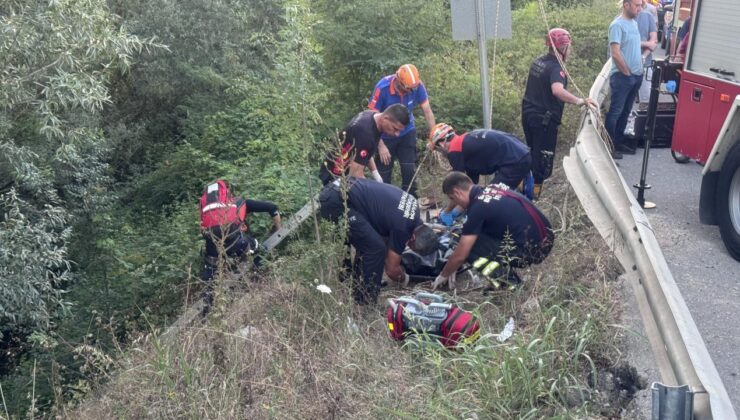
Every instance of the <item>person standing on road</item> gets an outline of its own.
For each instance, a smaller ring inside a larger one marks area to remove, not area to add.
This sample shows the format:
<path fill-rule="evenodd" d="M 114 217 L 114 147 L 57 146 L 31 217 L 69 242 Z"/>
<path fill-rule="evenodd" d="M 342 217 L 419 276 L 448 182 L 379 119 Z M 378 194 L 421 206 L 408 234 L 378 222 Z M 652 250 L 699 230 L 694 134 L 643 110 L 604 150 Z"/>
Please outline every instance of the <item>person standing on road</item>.
<path fill-rule="evenodd" d="M 533 198 L 538 199 L 541 192 L 543 182 L 551 176 L 553 168 L 558 131 L 565 103 L 580 105 L 587 104 L 596 107 L 597 103 L 590 98 L 580 98 L 567 91 L 567 76 L 559 61 L 565 62 L 570 54 L 572 38 L 566 29 L 554 28 L 547 33 L 546 44 L 549 49 L 548 53 L 537 58 L 531 65 L 522 104 L 522 124 L 527 144 L 531 148 L 534 183 Z"/>
<path fill-rule="evenodd" d="M 648 81 L 652 78 L 652 53 L 657 47 L 657 26 L 655 16 L 649 11 L 648 6 L 654 7 L 649 2 L 644 2 L 645 7 L 638 15 L 636 19 L 641 40 L 641 52 L 643 63 L 643 73 L 645 77 L 641 85 L 638 93 L 640 102 L 646 102 L 649 100 L 651 85 Z"/>
<path fill-rule="evenodd" d="M 377 300 L 384 270 L 390 279 L 404 285 L 408 284 L 408 277 L 401 265 L 402 253 L 407 245 L 420 255 L 427 255 L 435 251 L 438 246 L 437 236 L 431 228 L 421 222 L 417 199 L 395 186 L 363 179 L 347 178 L 346 191 L 342 191 L 341 179 L 337 179 L 323 188 L 319 197 L 321 217 L 335 223 L 345 217 L 345 196 L 347 209 L 348 243 L 356 249 L 356 257 L 353 272 L 360 271 L 362 279 L 355 275 L 354 296 L 357 304 L 374 304 Z"/>
<path fill-rule="evenodd" d="M 357 178 L 364 178 L 364 170 L 367 165 L 376 181 L 383 182 L 373 159 L 381 134 L 397 136 L 409 122 L 409 112 L 405 106 L 398 104 L 394 104 L 385 109 L 382 113 L 370 110 L 360 112 L 345 127 L 340 136 L 342 142 L 341 150 L 328 153 L 321 166 L 319 176 L 324 186 L 337 177 L 347 175 Z"/>
<path fill-rule="evenodd" d="M 622 0 L 622 13 L 616 17 L 609 27 L 609 43 L 612 60 L 612 66 L 610 76 L 611 99 L 610 106 L 605 118 L 605 127 L 614 145 L 613 159 L 621 159 L 623 150 L 633 154 L 634 150 L 622 144 L 625 127 L 634 102 L 642 81 L 643 68 L 642 63 L 640 33 L 635 19 L 642 9 L 642 0 Z"/>
<path fill-rule="evenodd" d="M 417 151 L 416 146 L 416 130 L 413 110 L 417 105 L 421 107 L 427 126 L 431 129 L 435 124 L 435 118 L 431 107 L 426 89 L 419 76 L 419 72 L 413 64 L 404 64 L 398 68 L 395 74 L 383 77 L 376 85 L 368 106 L 369 110 L 383 111 L 388 107 L 394 104 L 402 104 L 407 108 L 410 115 L 408 124 L 396 135 L 383 134 L 378 145 L 378 169 L 384 183 L 391 183 L 393 167 L 396 160 L 399 162 L 402 180 L 402 189 L 416 196 L 415 185 L 409 187 L 416 170 Z"/>
<path fill-rule="evenodd" d="M 493 288 L 503 287 L 499 280 L 514 288 L 521 281 L 511 267 L 524 267 L 531 264 L 540 264 L 549 254 L 554 242 L 554 234 L 549 221 L 532 203 L 523 196 L 511 190 L 504 184 L 490 185 L 484 188 L 477 185 L 464 173 L 453 171 L 446 176 L 443 182 L 442 189 L 451 202 L 467 211 L 467 218 L 463 225 L 461 237 L 457 246 L 433 284 L 434 290 L 444 284 L 449 283 L 450 289 L 454 288 L 455 274 L 460 266 L 466 261 L 477 271 L 491 281 Z"/>

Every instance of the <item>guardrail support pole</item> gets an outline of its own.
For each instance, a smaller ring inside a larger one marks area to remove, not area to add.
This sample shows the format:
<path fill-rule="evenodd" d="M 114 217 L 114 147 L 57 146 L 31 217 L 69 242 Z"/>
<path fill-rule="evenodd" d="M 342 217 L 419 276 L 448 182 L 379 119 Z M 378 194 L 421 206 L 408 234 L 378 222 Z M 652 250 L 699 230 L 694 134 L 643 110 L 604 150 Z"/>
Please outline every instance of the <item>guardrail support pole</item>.
<path fill-rule="evenodd" d="M 691 420 L 693 417 L 693 398 L 694 394 L 690 391 L 690 387 L 686 385 L 675 387 L 667 386 L 657 382 L 654 382 L 651 388 L 652 392 L 652 420 Z"/>

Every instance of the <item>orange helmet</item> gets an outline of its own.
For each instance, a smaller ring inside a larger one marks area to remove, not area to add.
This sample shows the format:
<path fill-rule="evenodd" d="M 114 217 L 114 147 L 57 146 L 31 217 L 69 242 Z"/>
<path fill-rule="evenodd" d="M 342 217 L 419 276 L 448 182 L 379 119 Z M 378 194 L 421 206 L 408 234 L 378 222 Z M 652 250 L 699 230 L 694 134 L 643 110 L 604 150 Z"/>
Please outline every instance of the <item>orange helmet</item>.
<path fill-rule="evenodd" d="M 546 45 L 554 48 L 562 52 L 565 47 L 571 44 L 571 36 L 567 30 L 560 28 L 552 28 L 548 33 L 546 40 Z"/>
<path fill-rule="evenodd" d="M 399 82 L 404 89 L 410 90 L 416 88 L 421 82 L 418 70 L 416 68 L 413 64 L 405 64 L 400 66 L 396 73 L 396 77 Z"/>
<path fill-rule="evenodd" d="M 455 134 L 453 127 L 445 123 L 438 123 L 430 130 L 429 141 L 433 146 L 437 146 L 441 142 L 446 140 L 451 137 Z"/>

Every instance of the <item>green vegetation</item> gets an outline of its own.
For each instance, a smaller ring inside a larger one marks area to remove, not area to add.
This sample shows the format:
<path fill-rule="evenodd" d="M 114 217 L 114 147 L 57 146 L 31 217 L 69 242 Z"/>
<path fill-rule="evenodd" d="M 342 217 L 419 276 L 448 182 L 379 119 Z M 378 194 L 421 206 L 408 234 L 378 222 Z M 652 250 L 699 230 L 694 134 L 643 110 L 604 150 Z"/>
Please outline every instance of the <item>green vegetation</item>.
<path fill-rule="evenodd" d="M 559 227 L 557 248 L 546 264 L 527 273 L 528 287 L 514 295 L 470 298 L 460 303 L 481 313 L 485 332 L 499 331 L 509 316 L 517 317 L 516 337 L 503 345 L 485 336 L 473 350 L 453 355 L 435 346 L 400 347 L 385 338 L 382 313 L 354 308 L 335 276 L 341 249 L 327 226 L 318 240 L 315 227 L 307 226 L 271 260 L 262 280 L 220 281 L 220 307 L 206 326 L 179 333 L 175 344 L 156 337 L 199 292 L 200 242 L 196 202 L 204 183 L 217 177 L 227 179 L 239 193 L 276 202 L 287 215 L 301 207 L 316 189 L 317 162 L 345 121 L 364 106 L 376 80 L 405 62 L 414 62 L 423 74 L 437 119 L 463 130 L 481 126 L 476 45 L 451 41 L 449 1 L 222 0 L 209 2 L 193 0 L 64 0 L 33 2 L 11 0 L 0 5 L 0 32 L 7 35 L 0 43 L 0 230 L 0 315 L 3 358 L 0 367 L 4 412 L 13 417 L 237 417 L 420 416 L 539 417 L 557 415 L 578 417 L 600 412 L 587 403 L 589 376 L 609 361 L 612 263 L 591 251 L 605 251 L 580 210 L 556 176 L 541 206 Z M 492 71 L 494 127 L 521 134 L 519 118 L 521 96 L 530 60 L 543 52 L 545 26 L 536 3 L 515 2 L 513 39 L 496 41 L 496 64 Z M 612 4 L 603 0 L 573 8 L 568 1 L 548 6 L 549 24 L 567 27 L 574 36 L 575 55 L 567 67 L 578 85 L 585 90 L 602 64 Z M 579 112 L 569 108 L 561 133 L 562 148 L 574 138 Z M 255 217 L 250 226 L 264 238 L 269 220 Z M 420 182 L 425 191 L 440 194 L 430 172 Z M 330 285 L 335 293 L 321 296 L 314 288 L 314 280 Z M 259 330 L 256 336 L 238 335 L 247 325 Z M 360 331 L 346 327 L 350 318 Z M 94 401 L 74 407 L 94 394 Z"/>

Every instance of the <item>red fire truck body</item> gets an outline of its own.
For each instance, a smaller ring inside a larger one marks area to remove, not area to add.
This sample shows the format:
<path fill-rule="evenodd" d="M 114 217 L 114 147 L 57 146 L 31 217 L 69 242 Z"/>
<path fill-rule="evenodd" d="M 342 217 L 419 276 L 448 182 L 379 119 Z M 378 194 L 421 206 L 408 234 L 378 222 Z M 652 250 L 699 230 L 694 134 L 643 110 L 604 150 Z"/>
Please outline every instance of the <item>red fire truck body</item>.
<path fill-rule="evenodd" d="M 689 46 L 681 76 L 678 101 L 673 133 L 672 149 L 703 164 L 706 162 L 735 97 L 740 94 L 740 83 L 738 79 L 740 72 L 740 3 L 736 0 L 694 0 L 690 13 L 692 17 L 692 27 L 689 36 Z"/>
<path fill-rule="evenodd" d="M 700 197 L 700 218 L 702 223 L 718 225 L 724 243 L 730 255 L 740 262 L 740 0 L 693 0 L 691 11 L 692 26 L 689 35 L 688 47 L 681 73 L 677 106 L 672 139 L 672 150 L 695 160 L 704 165 Z"/>

